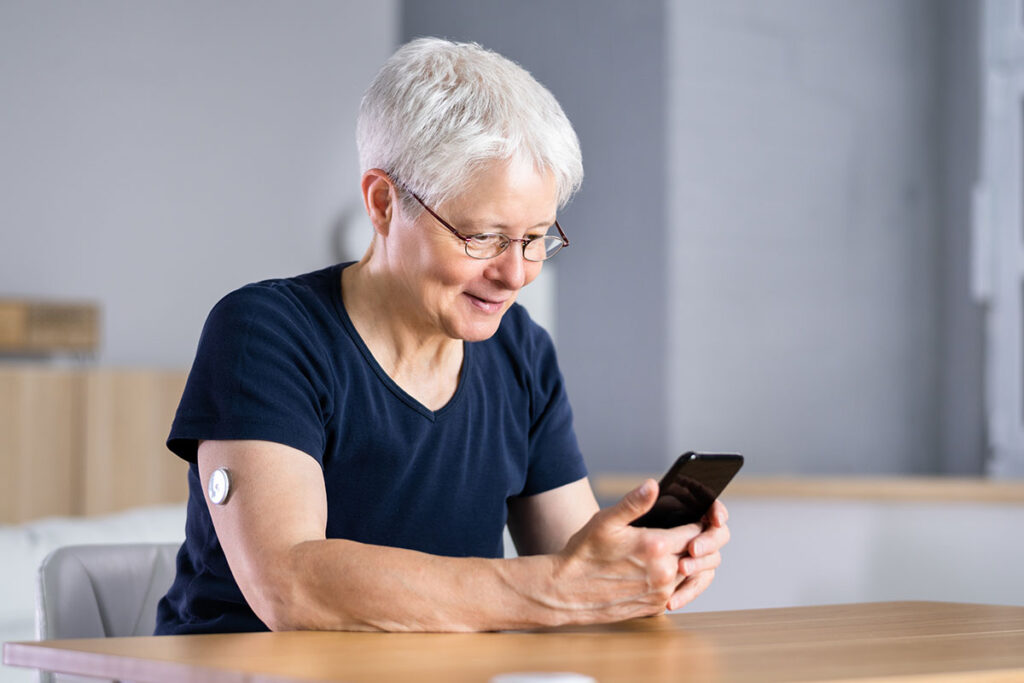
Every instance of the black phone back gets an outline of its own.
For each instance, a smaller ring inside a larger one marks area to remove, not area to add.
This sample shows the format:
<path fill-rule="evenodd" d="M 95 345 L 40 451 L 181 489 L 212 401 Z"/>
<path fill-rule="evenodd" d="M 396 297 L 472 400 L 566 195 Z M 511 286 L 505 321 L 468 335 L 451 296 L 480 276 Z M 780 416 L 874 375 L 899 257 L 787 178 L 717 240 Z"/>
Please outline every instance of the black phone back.
<path fill-rule="evenodd" d="M 679 457 L 659 483 L 659 497 L 654 506 L 648 513 L 633 522 L 632 526 L 668 528 L 699 522 L 708 511 L 715 500 L 740 469 L 744 460 L 742 455 L 729 453 L 711 453 L 689 452 Z"/>

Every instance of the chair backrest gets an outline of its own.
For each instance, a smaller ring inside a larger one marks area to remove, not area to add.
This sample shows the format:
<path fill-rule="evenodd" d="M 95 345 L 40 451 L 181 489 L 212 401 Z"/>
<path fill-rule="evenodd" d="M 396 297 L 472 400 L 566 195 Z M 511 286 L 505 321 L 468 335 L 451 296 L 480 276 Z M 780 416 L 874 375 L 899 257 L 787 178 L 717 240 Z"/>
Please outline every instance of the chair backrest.
<path fill-rule="evenodd" d="M 37 593 L 37 637 L 43 639 L 112 637 L 152 635 L 155 625 L 157 603 L 170 586 L 175 575 L 175 559 L 180 544 L 138 544 L 86 545 L 60 547 L 44 558 L 38 574 Z"/>

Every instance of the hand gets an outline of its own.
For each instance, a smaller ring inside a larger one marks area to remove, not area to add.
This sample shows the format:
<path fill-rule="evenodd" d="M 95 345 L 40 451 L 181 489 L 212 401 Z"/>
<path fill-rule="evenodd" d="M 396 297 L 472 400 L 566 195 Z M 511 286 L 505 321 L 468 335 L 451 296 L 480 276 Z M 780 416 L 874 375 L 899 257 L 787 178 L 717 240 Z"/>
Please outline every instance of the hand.
<path fill-rule="evenodd" d="M 688 544 L 685 555 L 679 558 L 679 574 L 684 578 L 668 602 L 667 609 L 672 610 L 679 609 L 693 600 L 707 588 L 714 578 L 716 569 L 721 563 L 720 549 L 729 541 L 731 535 L 727 524 L 728 512 L 724 504 L 716 500 L 702 522 L 703 531 Z"/>
<path fill-rule="evenodd" d="M 694 524 L 667 529 L 633 527 L 629 524 L 650 510 L 657 499 L 658 485 L 652 480 L 648 480 L 613 507 L 600 511 L 574 536 L 557 556 L 554 585 L 557 593 L 547 604 L 568 614 L 569 621 L 577 623 L 606 622 L 663 613 L 671 604 L 688 602 L 706 587 L 721 546 L 724 542 L 721 530 L 725 528 L 724 508 L 709 513 L 709 529 Z M 686 560 L 693 560 L 692 574 L 680 572 Z"/>

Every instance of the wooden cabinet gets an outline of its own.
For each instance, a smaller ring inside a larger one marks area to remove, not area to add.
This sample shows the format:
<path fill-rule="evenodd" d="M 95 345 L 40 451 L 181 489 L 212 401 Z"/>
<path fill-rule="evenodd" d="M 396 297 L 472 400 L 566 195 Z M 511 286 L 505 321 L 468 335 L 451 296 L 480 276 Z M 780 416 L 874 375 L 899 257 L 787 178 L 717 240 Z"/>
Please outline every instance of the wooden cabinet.
<path fill-rule="evenodd" d="M 0 298 L 0 351 L 7 353 L 47 354 L 64 352 L 93 353 L 98 349 L 100 332 L 100 308 L 97 304 Z"/>
<path fill-rule="evenodd" d="M 77 390 L 78 382 L 74 372 L 35 368 L 0 369 L 0 522 L 16 522 L 47 515 L 70 515 L 78 512 L 80 471 L 82 459 L 75 440 L 80 420 Z"/>
<path fill-rule="evenodd" d="M 187 375 L 186 371 L 166 370 L 52 368 L 44 366 L 0 365 L 0 523 L 20 522 L 48 515 L 76 515 L 106 513 L 142 505 L 183 501 L 187 497 L 186 464 L 168 451 L 164 444 Z"/>

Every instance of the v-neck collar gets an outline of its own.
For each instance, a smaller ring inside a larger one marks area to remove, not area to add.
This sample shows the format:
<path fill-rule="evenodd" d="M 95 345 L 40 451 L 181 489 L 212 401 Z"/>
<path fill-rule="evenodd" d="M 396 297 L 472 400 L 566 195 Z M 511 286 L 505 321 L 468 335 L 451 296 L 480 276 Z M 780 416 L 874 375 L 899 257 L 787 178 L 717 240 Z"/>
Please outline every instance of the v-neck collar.
<path fill-rule="evenodd" d="M 432 422 L 442 419 L 444 415 L 452 411 L 460 401 L 467 383 L 466 379 L 472 363 L 473 344 L 463 341 L 463 358 L 457 386 L 455 392 L 446 404 L 436 411 L 431 410 L 407 392 L 390 377 L 374 356 L 356 329 L 344 305 L 342 294 L 342 271 L 355 262 L 349 262 L 338 265 L 333 278 L 332 296 L 336 310 L 343 327 L 362 355 L 368 366 L 372 369 L 379 379 L 400 401 Z"/>

